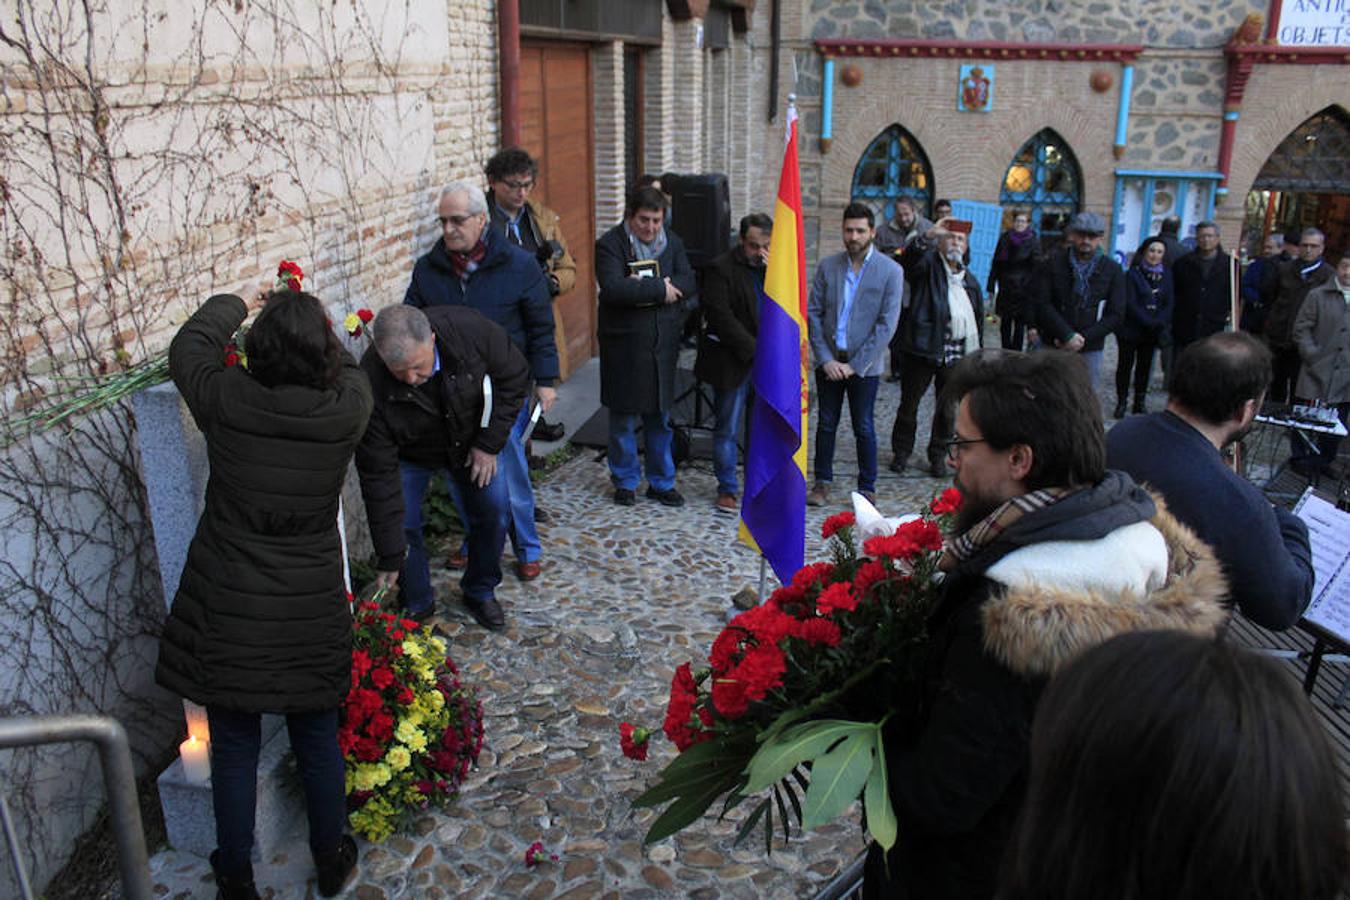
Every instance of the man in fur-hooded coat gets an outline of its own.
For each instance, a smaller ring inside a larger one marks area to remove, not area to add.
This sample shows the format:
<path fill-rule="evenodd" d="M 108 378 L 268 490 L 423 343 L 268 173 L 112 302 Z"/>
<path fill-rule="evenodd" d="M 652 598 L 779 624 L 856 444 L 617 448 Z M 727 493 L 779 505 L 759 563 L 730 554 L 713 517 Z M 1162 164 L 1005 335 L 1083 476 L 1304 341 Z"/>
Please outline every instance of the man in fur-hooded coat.
<path fill-rule="evenodd" d="M 923 682 L 888 724 L 886 749 L 891 797 L 900 833 L 887 859 L 875 845 L 868 861 L 865 896 L 912 898 L 992 898 L 1000 860 L 1024 792 L 1032 718 L 1041 689 L 1055 671 L 1081 651 L 1123 632 L 1174 628 L 1212 637 L 1225 622 L 1223 574 L 1209 549 L 1166 511 L 1161 502 L 1122 473 L 1106 471 L 1100 411 L 1081 358 L 1057 351 L 1032 355 L 979 353 L 963 362 L 953 375 L 952 396 L 961 398 L 948 458 L 963 498 L 956 536 L 949 541 L 942 565 L 946 575 L 942 596 L 930 618 Z"/>

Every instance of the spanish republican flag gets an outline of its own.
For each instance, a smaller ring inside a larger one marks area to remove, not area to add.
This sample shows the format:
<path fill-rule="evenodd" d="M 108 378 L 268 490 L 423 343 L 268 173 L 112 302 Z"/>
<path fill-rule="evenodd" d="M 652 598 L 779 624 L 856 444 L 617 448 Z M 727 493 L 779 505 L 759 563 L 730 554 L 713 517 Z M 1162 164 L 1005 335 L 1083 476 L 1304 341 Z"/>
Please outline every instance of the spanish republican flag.
<path fill-rule="evenodd" d="M 752 376 L 755 396 L 749 412 L 749 444 L 746 456 L 745 492 L 741 510 L 740 539 L 760 551 L 781 582 L 787 583 L 804 564 L 809 354 L 804 246 L 798 154 L 798 125 L 795 107 L 789 106 L 787 143 L 780 176 L 766 277 L 760 301 L 760 318 Z"/>

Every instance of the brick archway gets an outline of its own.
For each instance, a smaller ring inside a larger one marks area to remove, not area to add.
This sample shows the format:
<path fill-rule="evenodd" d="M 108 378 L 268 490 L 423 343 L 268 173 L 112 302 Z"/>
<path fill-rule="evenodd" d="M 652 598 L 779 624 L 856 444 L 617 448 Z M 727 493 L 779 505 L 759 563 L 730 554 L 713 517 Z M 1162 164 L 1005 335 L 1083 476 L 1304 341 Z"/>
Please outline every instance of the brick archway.
<path fill-rule="evenodd" d="M 1233 155 L 1228 182 L 1230 191 L 1225 204 L 1227 213 L 1236 210 L 1239 216 L 1243 201 L 1268 158 L 1286 137 L 1310 117 L 1332 105 L 1347 113 L 1348 107 L 1344 81 L 1347 70 L 1342 66 L 1327 66 L 1267 65 L 1254 72 L 1249 84 L 1236 130 Z"/>

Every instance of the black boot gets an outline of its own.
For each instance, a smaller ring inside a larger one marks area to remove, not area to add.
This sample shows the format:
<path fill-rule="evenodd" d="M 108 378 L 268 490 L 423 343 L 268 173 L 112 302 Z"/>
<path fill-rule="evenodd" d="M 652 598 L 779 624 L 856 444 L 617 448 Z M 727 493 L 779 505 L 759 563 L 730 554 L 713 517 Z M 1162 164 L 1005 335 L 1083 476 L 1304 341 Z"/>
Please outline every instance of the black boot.
<path fill-rule="evenodd" d="M 1146 406 L 1144 396 L 1137 395 L 1134 401 L 1132 409 L 1132 413 L 1137 414 L 1147 414 Z"/>
<path fill-rule="evenodd" d="M 210 860 L 218 888 L 217 900 L 261 900 L 255 885 L 251 862 L 243 870 L 232 873 L 225 873 L 218 865 L 218 851 L 213 851 Z"/>
<path fill-rule="evenodd" d="M 354 840 L 350 835 L 343 835 L 335 852 L 329 855 L 314 854 L 317 871 L 317 882 L 319 894 L 324 897 L 332 897 L 339 893 L 356 866 L 358 853 Z"/>
<path fill-rule="evenodd" d="M 1113 413 L 1113 418 L 1117 419 L 1121 419 L 1125 417 L 1126 409 L 1126 401 L 1123 399 L 1119 399 L 1115 407 Z"/>

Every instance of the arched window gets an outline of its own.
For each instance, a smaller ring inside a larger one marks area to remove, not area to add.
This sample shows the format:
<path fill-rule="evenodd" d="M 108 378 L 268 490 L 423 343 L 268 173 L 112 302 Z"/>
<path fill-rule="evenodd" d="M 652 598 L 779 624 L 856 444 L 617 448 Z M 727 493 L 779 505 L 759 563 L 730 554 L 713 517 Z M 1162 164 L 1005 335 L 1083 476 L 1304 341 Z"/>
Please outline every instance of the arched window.
<path fill-rule="evenodd" d="M 1312 193 L 1350 193 L 1350 118 L 1343 109 L 1333 106 L 1325 109 L 1309 118 L 1283 140 L 1263 166 L 1253 185 L 1253 190 L 1271 190 Z"/>
<path fill-rule="evenodd" d="M 851 193 L 853 200 L 866 203 L 872 207 L 877 216 L 877 224 L 890 221 L 894 214 L 895 201 L 902 197 L 913 198 L 921 211 L 927 210 L 932 197 L 932 169 L 919 142 L 899 124 L 893 124 L 876 137 L 863 153 L 855 169 Z"/>
<path fill-rule="evenodd" d="M 1044 129 L 1036 134 L 1020 148 L 1004 176 L 1000 192 L 1000 202 L 1005 208 L 1003 228 L 1011 227 L 1011 212 L 1013 208 L 1024 208 L 1030 210 L 1032 226 L 1040 233 L 1043 245 L 1048 248 L 1060 240 L 1071 216 L 1080 209 L 1082 194 L 1082 178 L 1075 157 L 1065 141 L 1051 129 Z"/>

